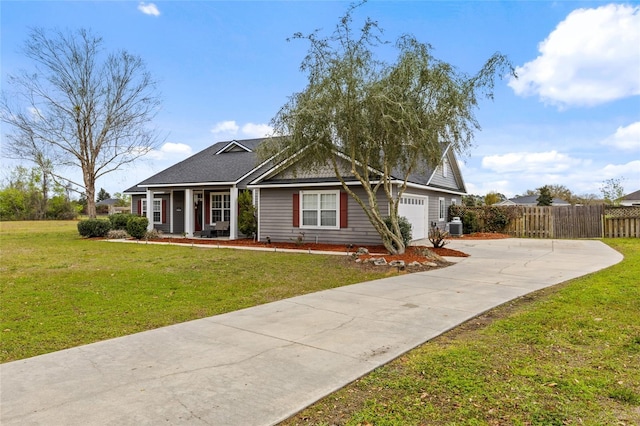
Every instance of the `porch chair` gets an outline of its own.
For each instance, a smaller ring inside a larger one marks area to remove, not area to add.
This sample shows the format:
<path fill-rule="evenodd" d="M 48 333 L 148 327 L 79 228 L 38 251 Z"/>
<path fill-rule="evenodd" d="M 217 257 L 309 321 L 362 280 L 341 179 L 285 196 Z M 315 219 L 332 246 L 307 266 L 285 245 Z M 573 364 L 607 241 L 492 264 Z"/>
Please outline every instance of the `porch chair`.
<path fill-rule="evenodd" d="M 223 235 L 225 236 L 229 235 L 229 226 L 230 222 L 228 221 L 220 221 L 222 222 L 218 222 L 215 224 L 216 236 L 219 236 Z"/>
<path fill-rule="evenodd" d="M 205 238 L 211 238 L 215 236 L 217 231 L 216 227 L 216 223 L 208 225 L 204 225 L 203 229 L 200 233 L 200 237 Z"/>

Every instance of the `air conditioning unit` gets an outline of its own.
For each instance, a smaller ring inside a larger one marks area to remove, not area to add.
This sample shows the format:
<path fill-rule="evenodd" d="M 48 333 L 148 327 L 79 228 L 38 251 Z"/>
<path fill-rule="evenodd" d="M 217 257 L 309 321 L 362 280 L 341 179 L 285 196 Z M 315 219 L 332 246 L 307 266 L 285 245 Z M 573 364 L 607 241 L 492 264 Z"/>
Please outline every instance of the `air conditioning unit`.
<path fill-rule="evenodd" d="M 451 222 L 448 223 L 449 232 L 451 236 L 454 236 L 459 237 L 463 235 L 463 226 L 462 222 L 459 217 L 454 217 Z"/>

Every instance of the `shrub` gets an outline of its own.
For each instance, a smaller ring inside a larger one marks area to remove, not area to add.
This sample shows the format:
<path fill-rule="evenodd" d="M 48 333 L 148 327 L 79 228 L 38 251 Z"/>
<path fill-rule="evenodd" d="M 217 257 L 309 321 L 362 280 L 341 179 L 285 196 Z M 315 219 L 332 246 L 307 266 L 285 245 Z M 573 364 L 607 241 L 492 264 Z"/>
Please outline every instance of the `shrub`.
<path fill-rule="evenodd" d="M 479 232 L 479 228 L 478 221 L 476 213 L 470 210 L 466 210 L 461 218 L 463 225 L 463 234 L 469 234 Z"/>
<path fill-rule="evenodd" d="M 89 238 L 94 237 L 102 237 L 106 236 L 108 232 L 111 228 L 111 224 L 109 220 L 103 219 L 88 219 L 79 221 L 77 227 L 78 227 L 78 231 L 81 236 Z"/>
<path fill-rule="evenodd" d="M 109 216 L 108 218 L 110 221 L 113 229 L 122 230 L 126 230 L 128 219 L 134 215 L 127 213 L 117 213 Z"/>
<path fill-rule="evenodd" d="M 77 218 L 79 213 L 75 205 L 71 202 L 66 199 L 66 197 L 58 195 L 50 198 L 47 205 L 46 218 L 56 220 L 73 220 Z"/>
<path fill-rule="evenodd" d="M 485 220 L 486 230 L 490 232 L 499 232 L 503 231 L 509 222 L 509 219 L 504 210 L 498 207 L 490 206 L 486 212 L 486 218 Z"/>
<path fill-rule="evenodd" d="M 480 227 L 478 217 L 478 215 L 475 210 L 468 209 L 467 206 L 459 205 L 451 205 L 449 208 L 449 218 L 459 217 L 463 224 L 463 234 L 469 234 L 480 231 Z"/>
<path fill-rule="evenodd" d="M 146 217 L 132 216 L 128 218 L 126 230 L 131 236 L 137 239 L 142 239 L 145 235 L 147 231 L 148 224 L 148 220 Z"/>
<path fill-rule="evenodd" d="M 107 238 L 112 239 L 125 239 L 129 237 L 129 234 L 123 229 L 112 229 L 106 234 Z"/>
<path fill-rule="evenodd" d="M 403 242 L 406 248 L 409 245 L 412 239 L 412 225 L 405 216 L 399 216 L 398 219 L 398 223 L 400 230 Z M 386 217 L 384 221 L 388 229 L 392 229 L 391 217 Z"/>
<path fill-rule="evenodd" d="M 163 234 L 161 230 L 158 230 L 154 228 L 154 229 L 146 231 L 144 235 L 144 239 L 147 240 L 156 240 L 161 239 Z"/>
<path fill-rule="evenodd" d="M 251 192 L 247 191 L 240 192 L 238 199 L 239 210 L 238 225 L 239 231 L 246 236 L 253 237 L 257 231 L 256 209 L 252 202 Z"/>
<path fill-rule="evenodd" d="M 428 237 L 429 240 L 432 244 L 434 248 L 440 248 L 447 244 L 449 241 L 447 240 L 450 236 L 449 232 L 442 230 L 437 227 L 431 227 Z"/>

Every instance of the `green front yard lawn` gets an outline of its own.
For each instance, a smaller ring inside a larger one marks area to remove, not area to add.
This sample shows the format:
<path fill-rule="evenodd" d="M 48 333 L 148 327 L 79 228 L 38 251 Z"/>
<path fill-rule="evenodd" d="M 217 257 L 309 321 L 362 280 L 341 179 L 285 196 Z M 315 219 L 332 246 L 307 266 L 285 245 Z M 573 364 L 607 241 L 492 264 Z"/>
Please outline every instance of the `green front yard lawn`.
<path fill-rule="evenodd" d="M 524 297 L 496 308 L 427 343 L 320 401 L 287 421 L 283 426 L 304 425 L 537 425 L 541 426 L 584 425 L 598 426 L 609 425 L 627 426 L 640 425 L 640 239 L 610 239 L 605 242 L 626 256 L 622 262 L 609 268 Z"/>
<path fill-rule="evenodd" d="M 15 360 L 168 325 L 236 310 L 302 294 L 378 278 L 387 272 L 364 272 L 340 260 L 346 257 L 318 255 L 245 251 L 229 249 L 210 249 L 146 244 L 118 243 L 82 239 L 78 234 L 75 221 L 63 222 L 0 222 L 1 277 L 0 300 L 0 362 Z"/>
<path fill-rule="evenodd" d="M 285 425 L 629 425 L 640 424 L 640 239 L 613 239 L 604 241 L 626 256 L 618 265 L 527 296 L 490 311 L 429 342 L 333 394 L 288 420 Z M 0 302 L 0 361 L 6 362 L 92 342 L 252 306 L 308 292 L 379 278 L 386 272 L 365 272 L 337 260 L 345 257 L 156 245 L 113 243 L 81 239 L 76 233 L 75 222 L 0 222 L 1 275 Z"/>

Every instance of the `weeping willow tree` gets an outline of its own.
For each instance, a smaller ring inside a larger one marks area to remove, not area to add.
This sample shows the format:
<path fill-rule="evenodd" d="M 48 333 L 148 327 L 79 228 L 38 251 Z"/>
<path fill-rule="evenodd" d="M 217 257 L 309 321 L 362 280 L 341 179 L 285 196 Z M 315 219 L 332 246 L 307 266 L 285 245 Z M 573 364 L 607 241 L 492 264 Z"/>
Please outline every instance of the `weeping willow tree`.
<path fill-rule="evenodd" d="M 470 148 L 474 133 L 480 127 L 474 115 L 480 97 L 493 98 L 495 75 L 507 72 L 513 73 L 513 67 L 504 55 L 494 53 L 476 75 L 469 76 L 433 56 L 432 47 L 408 35 L 401 36 L 395 44 L 398 54 L 394 63 L 388 63 L 375 57 L 374 50 L 381 46 L 381 30 L 375 22 L 368 18 L 358 32 L 352 29 L 354 5 L 342 17 L 331 35 L 322 38 L 317 31 L 307 35 L 296 33 L 293 38 L 309 41 L 309 49 L 300 69 L 308 75 L 308 84 L 303 91 L 293 94 L 272 120 L 275 136 L 261 147 L 262 158 L 295 159 L 292 167 L 305 169 L 330 165 L 343 188 L 361 207 L 391 253 L 404 253 L 405 247 L 398 222 L 398 205 L 411 174 L 423 172 L 441 163 L 446 148 L 461 152 Z M 367 197 L 358 196 L 346 182 L 357 178 Z M 378 192 L 382 190 L 388 202 L 382 215 L 378 199 Z M 389 224 L 385 224 L 386 210 L 391 214 Z"/>

